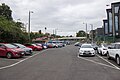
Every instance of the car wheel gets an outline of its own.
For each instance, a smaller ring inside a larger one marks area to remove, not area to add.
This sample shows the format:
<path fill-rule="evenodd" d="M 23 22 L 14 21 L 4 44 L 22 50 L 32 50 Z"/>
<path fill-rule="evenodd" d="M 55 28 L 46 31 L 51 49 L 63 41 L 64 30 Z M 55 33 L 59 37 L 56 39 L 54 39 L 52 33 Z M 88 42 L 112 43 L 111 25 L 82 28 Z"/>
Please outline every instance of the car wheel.
<path fill-rule="evenodd" d="M 6 56 L 9 60 L 10 59 L 12 58 L 12 53 L 8 52 Z"/>
<path fill-rule="evenodd" d="M 109 53 L 107 51 L 107 59 L 111 60 L 109 59 L 111 59 Z"/>
<path fill-rule="evenodd" d="M 116 62 L 119 66 L 120 64 L 120 57 L 118 56 L 116 56 Z"/>

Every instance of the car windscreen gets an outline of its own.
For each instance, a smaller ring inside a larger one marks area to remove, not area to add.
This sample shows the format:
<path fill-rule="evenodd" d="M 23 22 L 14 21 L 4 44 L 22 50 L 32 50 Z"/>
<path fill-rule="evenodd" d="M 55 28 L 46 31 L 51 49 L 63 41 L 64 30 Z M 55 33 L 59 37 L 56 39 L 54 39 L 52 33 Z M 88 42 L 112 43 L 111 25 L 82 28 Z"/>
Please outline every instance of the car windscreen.
<path fill-rule="evenodd" d="M 25 48 L 25 46 L 21 44 L 14 44 L 20 47 L 21 48 Z"/>
<path fill-rule="evenodd" d="M 81 48 L 94 48 L 90 45 L 82 45 Z"/>
<path fill-rule="evenodd" d="M 104 47 L 108 47 L 108 45 L 107 44 L 103 44 Z"/>
<path fill-rule="evenodd" d="M 9 44 L 3 44 L 7 47 L 10 48 L 18 48 L 16 46 Z"/>
<path fill-rule="evenodd" d="M 34 46 L 38 46 L 36 44 L 32 44 Z"/>

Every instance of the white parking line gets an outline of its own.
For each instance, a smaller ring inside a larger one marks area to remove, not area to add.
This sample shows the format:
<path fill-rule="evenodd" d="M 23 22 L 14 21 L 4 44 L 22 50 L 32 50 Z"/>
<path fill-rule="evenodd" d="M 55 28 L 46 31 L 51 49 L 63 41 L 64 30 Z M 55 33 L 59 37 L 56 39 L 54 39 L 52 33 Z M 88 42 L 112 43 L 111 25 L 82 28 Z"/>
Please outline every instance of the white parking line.
<path fill-rule="evenodd" d="M 115 68 L 120 70 L 120 68 L 110 62 L 102 57 L 98 55 L 97 56 L 106 62 L 115 67 Z"/>
<path fill-rule="evenodd" d="M 78 56 L 77 57 L 79 58 L 93 63 L 101 65 L 115 69 L 120 70 L 120 69 L 112 66 L 108 65 L 98 62 L 97 62 L 93 60 L 88 59 Z"/>
<path fill-rule="evenodd" d="M 33 55 L 29 57 L 19 61 L 19 62 L 14 63 L 14 64 L 2 67 L 0 67 L 0 70 L 12 67 L 25 61 L 26 60 L 27 60 L 37 55 L 46 51 L 47 50 L 44 50 L 40 52 Z"/>

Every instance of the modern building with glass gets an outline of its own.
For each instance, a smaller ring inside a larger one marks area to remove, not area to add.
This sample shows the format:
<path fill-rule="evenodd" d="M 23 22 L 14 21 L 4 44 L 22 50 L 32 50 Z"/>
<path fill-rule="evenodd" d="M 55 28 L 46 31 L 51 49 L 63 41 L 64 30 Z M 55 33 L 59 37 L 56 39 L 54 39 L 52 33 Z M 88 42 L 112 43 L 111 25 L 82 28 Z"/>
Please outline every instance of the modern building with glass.
<path fill-rule="evenodd" d="M 104 36 L 107 37 L 105 36 L 109 37 L 113 37 L 111 38 L 115 43 L 115 41 L 120 40 L 119 37 L 120 39 L 120 2 L 115 2 L 117 3 L 111 3 L 111 9 L 106 9 L 107 15 L 107 19 L 105 20 L 103 20 Z"/>

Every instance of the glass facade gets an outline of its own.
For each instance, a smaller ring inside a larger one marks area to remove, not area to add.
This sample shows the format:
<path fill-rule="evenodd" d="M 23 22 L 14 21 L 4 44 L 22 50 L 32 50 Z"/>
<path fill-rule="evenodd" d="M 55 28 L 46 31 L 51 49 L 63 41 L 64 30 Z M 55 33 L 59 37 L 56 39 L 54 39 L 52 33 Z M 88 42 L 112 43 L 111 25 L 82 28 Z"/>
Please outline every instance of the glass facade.
<path fill-rule="evenodd" d="M 112 14 L 113 13 L 109 12 L 109 31 L 111 34 L 112 30 Z"/>
<path fill-rule="evenodd" d="M 115 16 L 115 30 L 118 31 L 118 16 Z"/>
<path fill-rule="evenodd" d="M 119 9 L 119 7 L 115 7 L 115 13 L 118 13 Z"/>
<path fill-rule="evenodd" d="M 108 34 L 108 23 L 105 23 L 105 34 Z"/>

